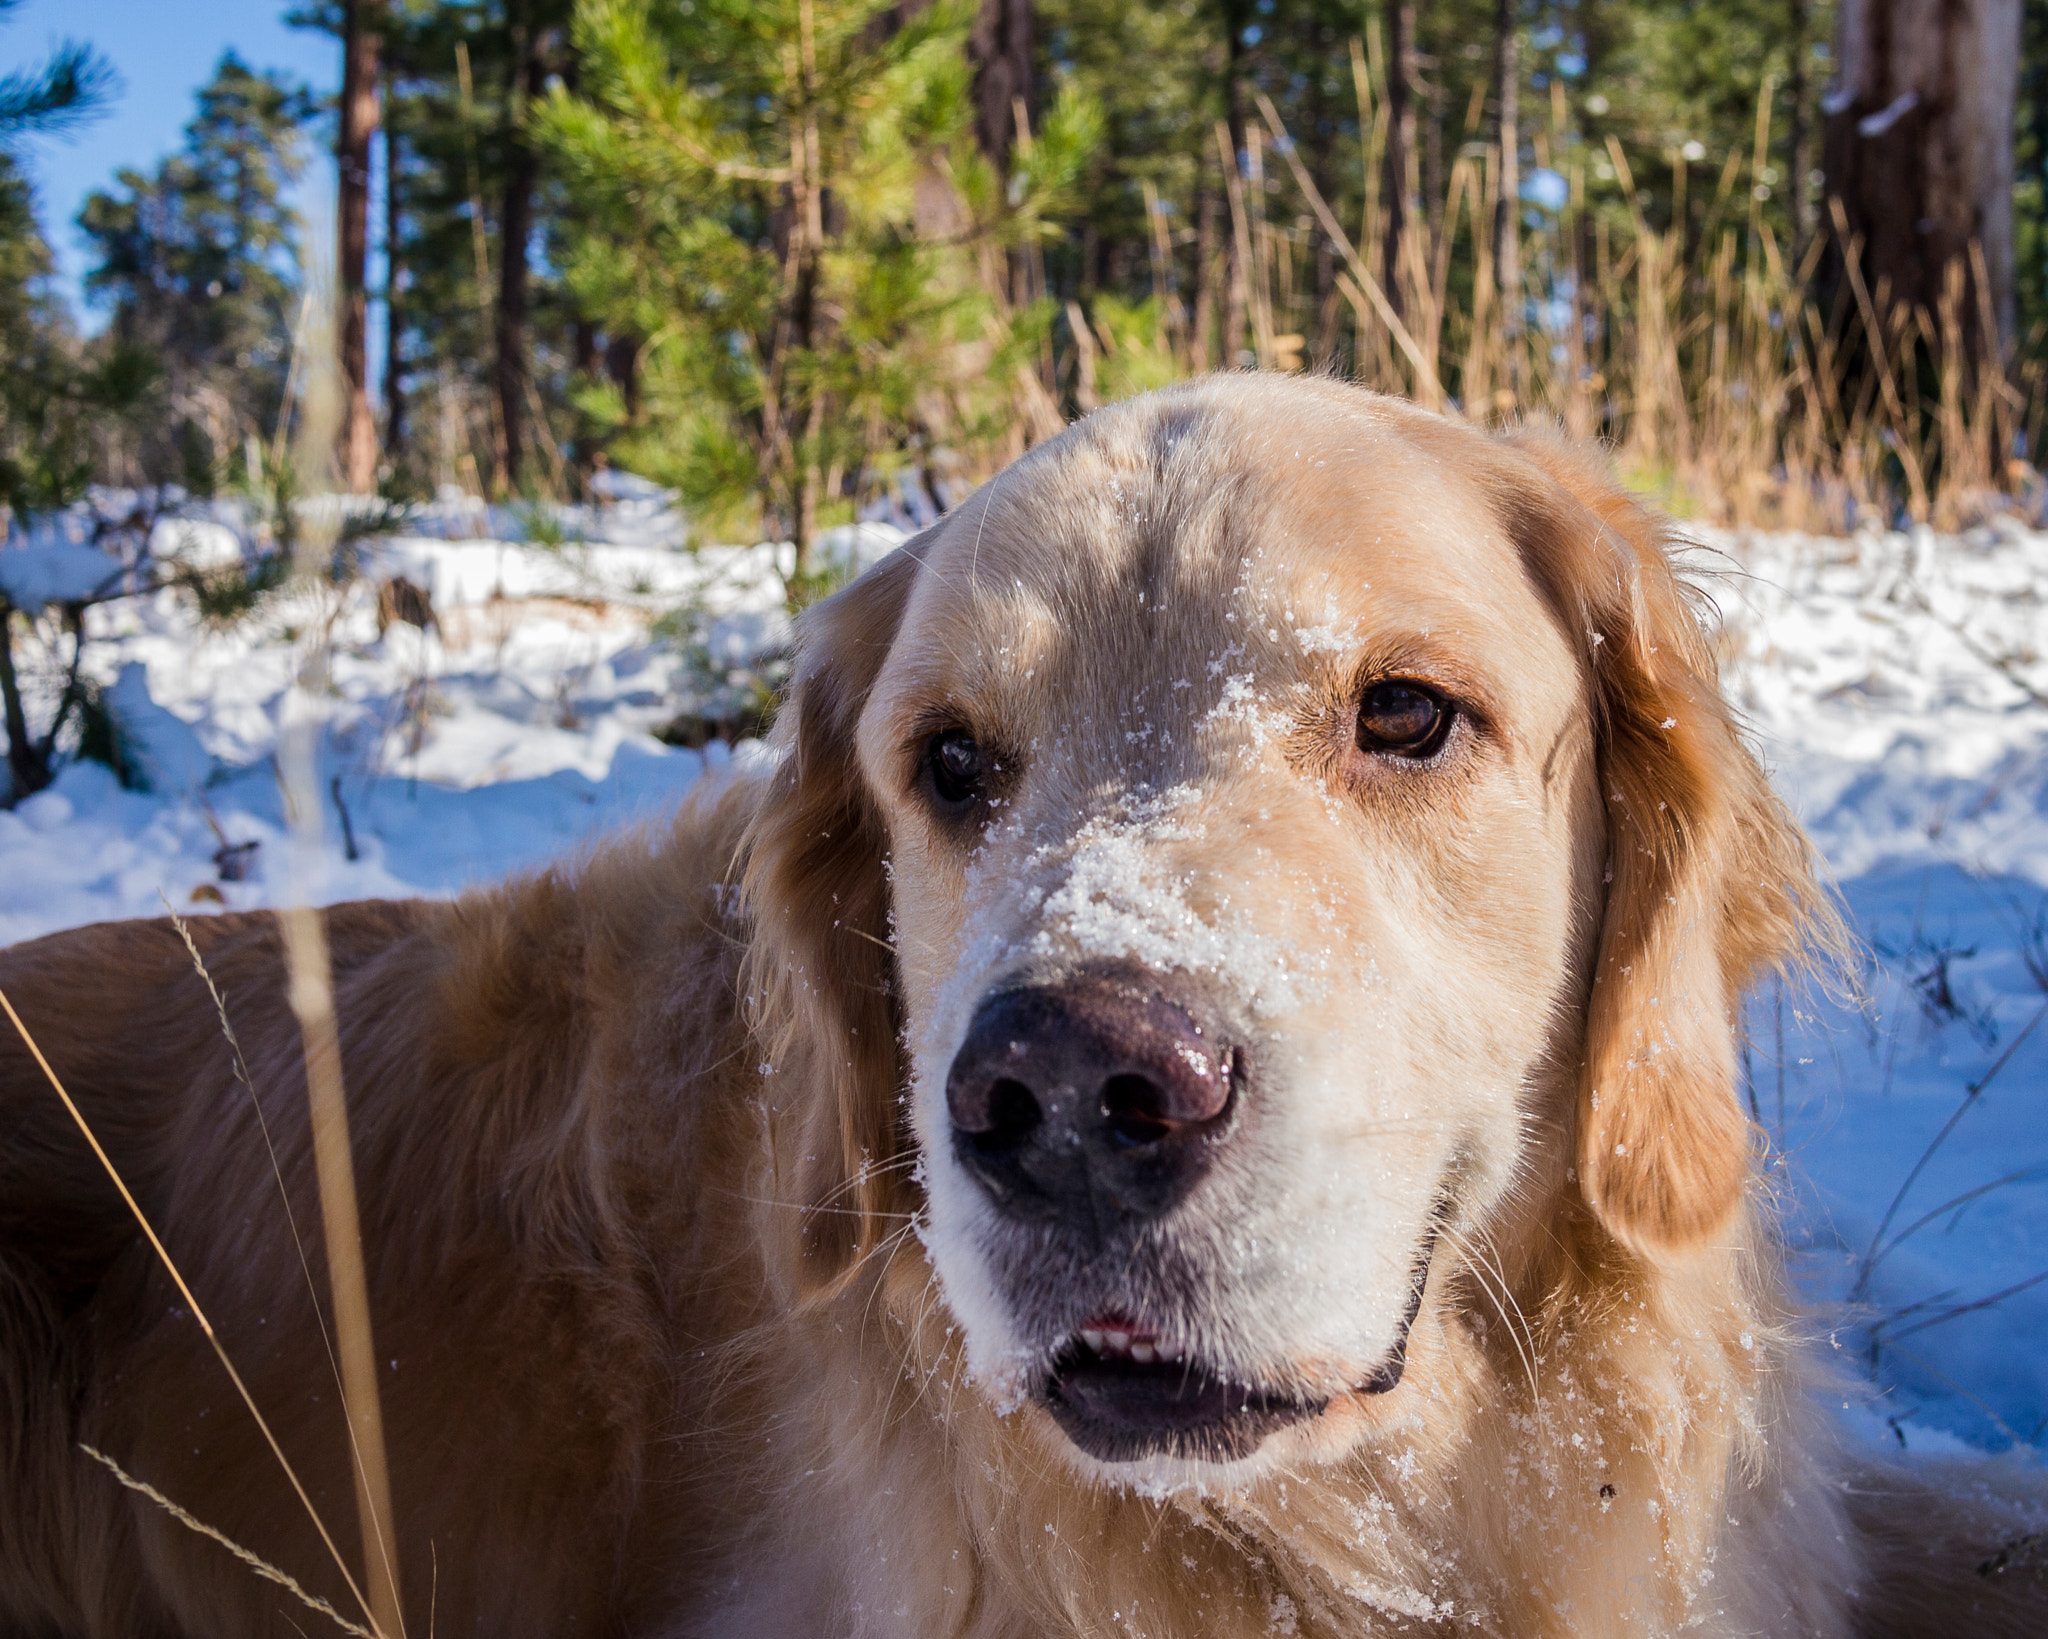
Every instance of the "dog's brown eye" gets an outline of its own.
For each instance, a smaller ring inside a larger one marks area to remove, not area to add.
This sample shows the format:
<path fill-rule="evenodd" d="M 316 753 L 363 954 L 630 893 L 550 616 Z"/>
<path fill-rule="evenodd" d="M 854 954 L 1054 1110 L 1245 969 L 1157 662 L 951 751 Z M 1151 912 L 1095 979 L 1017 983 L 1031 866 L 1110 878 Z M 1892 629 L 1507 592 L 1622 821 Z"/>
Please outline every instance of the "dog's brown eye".
<path fill-rule="evenodd" d="M 982 768 L 980 747 L 966 730 L 954 729 L 935 734 L 929 743 L 927 758 L 935 789 L 942 800 L 951 804 L 964 803 L 977 794 Z"/>
<path fill-rule="evenodd" d="M 1361 750 L 1417 758 L 1430 756 L 1441 746 L 1452 721 L 1452 713 L 1440 696 L 1416 684 L 1387 680 L 1369 687 L 1360 704 L 1356 738 Z"/>

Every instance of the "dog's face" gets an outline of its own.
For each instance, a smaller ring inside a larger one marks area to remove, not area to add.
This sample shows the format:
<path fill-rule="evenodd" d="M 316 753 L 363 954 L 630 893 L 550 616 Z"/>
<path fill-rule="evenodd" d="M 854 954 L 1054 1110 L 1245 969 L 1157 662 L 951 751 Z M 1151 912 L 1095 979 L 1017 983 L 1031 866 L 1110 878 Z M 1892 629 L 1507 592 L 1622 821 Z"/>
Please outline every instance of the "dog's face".
<path fill-rule="evenodd" d="M 1345 1449 L 1396 1406 L 1420 1309 L 1455 1300 L 1431 1271 L 1442 1247 L 1470 1247 L 1508 1206 L 1568 1187 L 1592 994 L 1603 955 L 1658 957 L 1652 930 L 1617 930 L 1610 905 L 1614 835 L 1599 740 L 1609 717 L 1588 605 L 1514 526 L 1499 485 L 1455 459 L 1486 441 L 1345 389 L 1237 379 L 1152 398 L 1096 416 L 1004 472 L 897 566 L 891 632 L 861 634 L 880 659 L 850 721 L 855 780 L 887 857 L 894 988 L 907 1055 L 908 1121 L 924 1189 L 923 1240 L 978 1382 L 1001 1402 L 1050 1415 L 1084 1469 L 1144 1487 L 1211 1482 Z M 1694 920 L 1674 992 L 1726 1025 L 1718 932 Z M 1623 1064 L 1697 1056 L 1687 1035 L 1637 1023 Z M 1728 1121 L 1709 1110 L 1703 1152 L 1727 1148 Z"/>

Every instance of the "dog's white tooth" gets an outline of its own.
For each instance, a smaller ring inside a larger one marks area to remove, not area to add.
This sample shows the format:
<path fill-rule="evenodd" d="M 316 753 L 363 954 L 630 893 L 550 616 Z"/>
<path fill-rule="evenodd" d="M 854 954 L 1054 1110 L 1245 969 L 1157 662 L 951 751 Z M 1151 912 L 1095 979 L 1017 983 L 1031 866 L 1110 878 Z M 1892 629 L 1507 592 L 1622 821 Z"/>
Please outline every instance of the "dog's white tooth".
<path fill-rule="evenodd" d="M 1128 1331 L 1108 1330 L 1104 1335 L 1107 1346 L 1110 1351 L 1118 1355 L 1129 1354 L 1131 1347 L 1131 1339 Z"/>
<path fill-rule="evenodd" d="M 1179 1345 L 1165 1340 L 1159 1340 L 1154 1347 L 1158 1359 L 1167 1362 L 1178 1362 L 1182 1356 L 1182 1351 Z"/>
<path fill-rule="evenodd" d="M 1153 1363 L 1156 1357 L 1155 1348 L 1149 1344 L 1134 1342 L 1131 1346 L 1131 1357 L 1136 1363 L 1145 1364 Z"/>
<path fill-rule="evenodd" d="M 1085 1346 L 1098 1354 L 1102 1352 L 1105 1344 L 1105 1335 L 1102 1330 L 1083 1327 L 1080 1334 Z"/>

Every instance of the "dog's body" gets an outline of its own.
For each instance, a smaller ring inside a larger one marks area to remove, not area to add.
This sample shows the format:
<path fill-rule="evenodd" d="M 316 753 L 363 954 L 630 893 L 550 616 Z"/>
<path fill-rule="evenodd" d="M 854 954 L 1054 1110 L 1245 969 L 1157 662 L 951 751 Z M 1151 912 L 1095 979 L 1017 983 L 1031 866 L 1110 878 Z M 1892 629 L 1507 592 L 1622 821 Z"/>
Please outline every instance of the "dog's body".
<path fill-rule="evenodd" d="M 1652 521 L 1556 446 L 1501 443 L 1339 387 L 1234 377 L 1119 406 L 1054 441 L 812 617 L 776 766 L 693 799 L 667 832 L 450 905 L 350 906 L 328 914 L 410 1631 L 711 1636 L 2036 1633 L 2048 1619 L 2024 1495 L 1964 1477 L 1851 1470 L 1810 1400 L 1733 1086 L 1734 997 L 1821 916 L 1800 839 L 1731 730 Z M 0 1635 L 272 1635 L 319 1620 L 86 1458 L 86 1444 L 338 1605 L 342 1584 L 189 1315 L 25 1051 L 0 1045 Z M 225 916 L 192 929 L 248 1057 L 251 1097 L 184 946 L 163 923 L 87 928 L 0 954 L 5 989 L 163 1236 L 339 1540 L 356 1541 L 340 1399 L 279 1185 L 321 1270 L 299 1042 L 270 919 Z"/>

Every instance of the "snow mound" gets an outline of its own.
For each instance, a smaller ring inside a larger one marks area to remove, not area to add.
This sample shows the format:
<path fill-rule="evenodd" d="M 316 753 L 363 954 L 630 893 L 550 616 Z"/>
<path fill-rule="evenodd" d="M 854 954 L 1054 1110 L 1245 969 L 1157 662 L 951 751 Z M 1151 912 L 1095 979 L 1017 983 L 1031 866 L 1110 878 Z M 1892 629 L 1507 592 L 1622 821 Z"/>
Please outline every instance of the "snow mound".
<path fill-rule="evenodd" d="M 104 692 L 103 701 L 115 729 L 120 760 L 143 790 L 170 796 L 186 796 L 202 788 L 212 771 L 214 762 L 189 723 L 155 702 L 149 691 L 147 666 L 137 660 L 123 665 L 113 686 Z"/>
<path fill-rule="evenodd" d="M 29 616 L 39 615 L 48 605 L 87 601 L 118 582 L 126 567 L 123 562 L 87 544 L 60 539 L 44 539 L 0 544 L 0 594 Z"/>

